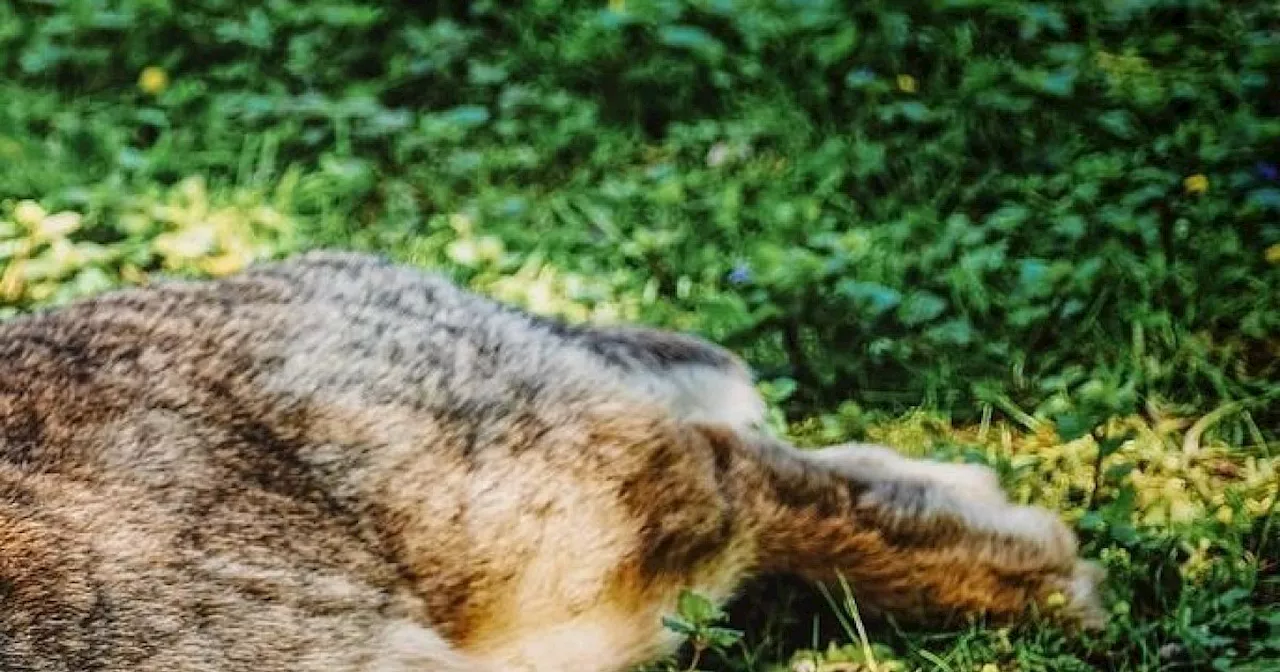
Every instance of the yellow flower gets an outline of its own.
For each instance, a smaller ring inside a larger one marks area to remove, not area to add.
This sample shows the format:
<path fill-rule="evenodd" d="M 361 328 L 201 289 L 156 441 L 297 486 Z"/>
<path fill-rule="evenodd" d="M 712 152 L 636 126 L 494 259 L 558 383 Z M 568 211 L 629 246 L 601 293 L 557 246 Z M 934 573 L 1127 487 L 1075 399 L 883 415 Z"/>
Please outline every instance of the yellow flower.
<path fill-rule="evenodd" d="M 907 93 L 913 93 L 917 91 L 918 86 L 917 81 L 913 76 L 907 74 L 903 74 L 897 76 L 897 85 L 900 91 Z"/>
<path fill-rule="evenodd" d="M 81 214 L 73 212 L 62 212 L 46 216 L 35 226 L 30 228 L 34 239 L 41 241 L 51 241 L 61 239 L 79 229 L 81 224 Z"/>
<path fill-rule="evenodd" d="M 1265 252 L 1264 256 L 1267 262 L 1274 265 L 1280 264 L 1280 243 L 1276 243 L 1268 247 Z"/>
<path fill-rule="evenodd" d="M 152 248 L 165 259 L 166 265 L 173 267 L 181 266 L 186 261 L 200 258 L 211 254 L 217 248 L 217 232 L 207 224 L 162 234 L 156 237 L 152 243 Z"/>
<path fill-rule="evenodd" d="M 1064 606 L 1067 601 L 1066 596 L 1061 592 L 1054 592 L 1045 598 L 1045 604 L 1048 608 L 1055 609 Z"/>
<path fill-rule="evenodd" d="M 65 238 L 54 239 L 48 253 L 49 261 L 55 266 L 57 275 L 61 275 L 67 271 L 74 270 L 84 265 L 88 259 L 88 255 Z"/>
<path fill-rule="evenodd" d="M 446 254 L 452 262 L 468 267 L 473 267 L 477 265 L 481 258 L 479 247 L 473 239 L 467 238 L 452 241 L 446 248 Z"/>
<path fill-rule="evenodd" d="M 1206 192 L 1209 186 L 1209 180 L 1204 174 L 1195 174 L 1189 176 L 1184 179 L 1183 184 L 1185 191 L 1192 194 L 1198 194 Z"/>
<path fill-rule="evenodd" d="M 987 663 L 980 667 L 980 672 L 999 672 L 999 668 L 996 664 L 992 663 Z"/>
<path fill-rule="evenodd" d="M 470 235 L 474 228 L 475 221 L 469 214 L 463 213 L 453 213 L 448 216 L 448 224 L 461 236 L 466 236 Z"/>
<path fill-rule="evenodd" d="M 791 667 L 791 672 L 815 672 L 819 669 L 816 663 L 812 660 L 806 658 L 794 662 Z"/>
<path fill-rule="evenodd" d="M 135 265 L 126 263 L 121 267 L 120 272 L 121 278 L 126 282 L 130 284 L 143 284 L 147 279 L 146 273 Z"/>
<path fill-rule="evenodd" d="M 479 237 L 476 241 L 476 253 L 479 259 L 490 262 L 497 262 L 502 258 L 504 251 L 504 245 L 502 240 L 496 236 L 488 235 Z"/>
<path fill-rule="evenodd" d="M 29 229 L 34 229 L 42 222 L 47 215 L 47 213 L 39 203 L 31 200 L 23 200 L 16 205 L 13 212 L 14 219 L 18 223 Z"/>
<path fill-rule="evenodd" d="M 156 95 L 163 91 L 168 86 L 169 80 L 168 74 L 164 69 L 154 66 L 150 66 L 142 70 L 139 76 L 138 83 L 138 87 L 144 92 L 150 95 Z"/>
<path fill-rule="evenodd" d="M 25 288 L 25 270 L 26 260 L 18 259 L 9 264 L 5 271 L 0 276 L 0 300 L 11 302 L 18 300 L 23 296 Z"/>
<path fill-rule="evenodd" d="M 216 256 L 210 257 L 199 263 L 199 267 L 207 274 L 217 277 L 229 275 L 240 271 L 253 261 L 252 255 L 245 252 L 229 252 Z"/>

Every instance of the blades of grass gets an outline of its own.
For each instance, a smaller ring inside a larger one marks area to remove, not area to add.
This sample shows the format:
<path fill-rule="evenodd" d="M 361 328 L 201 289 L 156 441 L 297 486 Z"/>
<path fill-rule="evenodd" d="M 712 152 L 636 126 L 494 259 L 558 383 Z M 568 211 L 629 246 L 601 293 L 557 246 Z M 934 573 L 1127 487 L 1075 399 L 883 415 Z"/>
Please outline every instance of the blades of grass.
<path fill-rule="evenodd" d="M 858 639 L 863 649 L 866 660 L 871 672 L 878 672 L 879 668 L 869 641 L 864 624 L 860 616 L 860 612 L 850 586 L 844 576 L 839 575 L 841 585 L 845 598 L 845 606 L 854 621 L 857 631 Z"/>
<path fill-rule="evenodd" d="M 1244 402 L 1238 401 L 1232 401 L 1223 404 L 1203 416 L 1192 425 L 1185 434 L 1182 449 L 1184 454 L 1191 455 L 1199 452 L 1201 439 L 1204 433 L 1215 424 L 1227 416 L 1240 410 L 1245 406 Z"/>
<path fill-rule="evenodd" d="M 945 659 L 916 645 L 908 635 L 899 625 L 896 619 L 889 617 L 887 621 L 893 629 L 896 636 L 902 642 L 910 649 L 912 653 L 928 661 L 934 665 L 934 669 L 943 672 L 955 672 L 955 669 L 948 664 Z"/>
<path fill-rule="evenodd" d="M 819 583 L 818 586 L 819 590 L 830 607 L 845 633 L 850 640 L 856 639 L 856 629 L 845 617 L 839 605 L 831 594 L 825 584 Z M 815 641 L 815 649 L 820 645 Z"/>

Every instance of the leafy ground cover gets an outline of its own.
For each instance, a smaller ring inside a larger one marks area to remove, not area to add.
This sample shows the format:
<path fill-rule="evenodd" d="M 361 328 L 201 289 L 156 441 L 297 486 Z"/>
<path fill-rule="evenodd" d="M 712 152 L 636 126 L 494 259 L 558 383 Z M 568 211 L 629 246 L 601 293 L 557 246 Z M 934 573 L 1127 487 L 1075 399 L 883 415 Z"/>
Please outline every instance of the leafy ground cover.
<path fill-rule="evenodd" d="M 848 597 L 777 582 L 755 587 L 724 624 L 693 596 L 672 622 L 698 644 L 669 666 L 719 669 L 865 670 L 1276 669 L 1280 662 L 1280 523 L 1277 511 L 1280 388 L 1280 5 L 1220 0 L 864 0 L 644 0 L 435 3 L 272 0 L 250 6 L 226 0 L 21 0 L 0 5 L 0 315 L 12 315 L 162 274 L 225 275 L 263 258 L 317 246 L 359 247 L 446 271 L 489 294 L 571 320 L 638 321 L 697 332 L 744 353 L 760 373 L 776 427 L 807 445 L 856 438 L 886 441 L 908 453 L 994 464 L 1015 496 L 1057 508 L 1082 531 L 1087 553 L 1106 564 L 1113 621 L 1106 633 L 1083 641 L 1032 623 L 1006 631 L 975 624 L 939 634 L 860 622 Z"/>

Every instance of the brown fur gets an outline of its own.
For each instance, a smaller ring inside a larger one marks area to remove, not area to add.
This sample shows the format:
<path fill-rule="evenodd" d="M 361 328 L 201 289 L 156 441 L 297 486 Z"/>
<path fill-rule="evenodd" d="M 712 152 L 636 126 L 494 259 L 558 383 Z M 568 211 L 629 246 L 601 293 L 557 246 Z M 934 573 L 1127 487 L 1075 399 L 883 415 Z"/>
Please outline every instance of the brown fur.
<path fill-rule="evenodd" d="M 598 329 L 563 325 L 494 304 L 427 275 L 358 255 L 320 253 L 216 282 L 174 283 L 113 294 L 0 326 L 0 670 L 61 670 L 623 670 L 675 646 L 659 622 L 686 587 L 725 601 L 751 575 L 784 571 L 823 581 L 845 576 L 866 605 L 924 619 L 979 613 L 1017 619 L 1055 590 L 1069 598 L 1063 614 L 1076 622 L 1096 623 L 1095 570 L 1077 560 L 1073 535 L 1047 512 L 1008 504 L 985 471 L 906 460 L 877 447 L 844 446 L 804 453 L 757 431 L 763 407 L 741 362 L 719 348 L 689 337 L 642 329 Z"/>

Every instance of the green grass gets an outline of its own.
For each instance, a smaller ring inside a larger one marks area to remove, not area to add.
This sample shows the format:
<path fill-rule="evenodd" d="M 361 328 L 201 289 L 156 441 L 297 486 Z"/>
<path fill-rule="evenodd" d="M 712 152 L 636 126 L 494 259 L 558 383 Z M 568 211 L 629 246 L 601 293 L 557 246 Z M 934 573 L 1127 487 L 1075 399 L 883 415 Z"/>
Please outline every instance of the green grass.
<path fill-rule="evenodd" d="M 0 317 L 168 273 L 224 275 L 255 259 L 317 246 L 357 247 L 443 270 L 494 296 L 574 320 L 637 321 L 697 332 L 742 352 L 760 373 L 776 427 L 804 444 L 870 437 L 914 454 L 992 463 L 1017 498 L 1057 508 L 1082 531 L 1087 553 L 1108 565 L 1113 624 L 1085 641 L 1033 624 L 1002 632 L 975 624 L 941 633 L 867 622 L 866 644 L 844 598 L 785 582 L 763 582 L 732 609 L 742 640 L 698 655 L 704 669 L 765 669 L 817 651 L 853 664 L 928 670 L 1275 669 L 1280 665 L 1280 522 L 1275 511 L 1280 379 L 1280 5 L 1220 0 L 868 0 L 652 0 L 435 3 L 277 0 L 251 7 L 225 0 L 73 0 L 0 4 Z"/>

